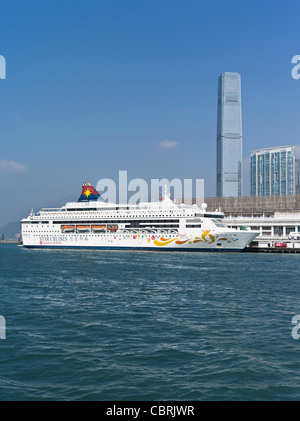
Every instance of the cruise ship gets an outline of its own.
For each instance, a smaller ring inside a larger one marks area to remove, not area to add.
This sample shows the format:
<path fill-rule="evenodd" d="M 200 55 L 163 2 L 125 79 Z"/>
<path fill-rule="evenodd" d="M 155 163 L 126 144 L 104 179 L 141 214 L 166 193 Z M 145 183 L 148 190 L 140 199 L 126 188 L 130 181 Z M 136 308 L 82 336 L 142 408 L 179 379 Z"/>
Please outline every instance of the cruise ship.
<path fill-rule="evenodd" d="M 218 212 L 207 212 L 207 204 L 202 204 L 200 208 L 196 205 L 175 204 L 166 191 L 159 202 L 149 202 L 134 204 L 115 204 L 104 202 L 95 188 L 89 183 L 83 183 L 81 194 L 77 202 L 70 202 L 59 208 L 43 208 L 37 213 L 31 212 L 28 217 L 21 220 L 22 232 L 22 242 L 24 247 L 39 248 L 75 248 L 141 250 L 158 251 L 162 250 L 171 251 L 227 251 L 231 252 L 243 250 L 260 232 L 239 230 L 226 227 L 222 220 L 225 214 Z"/>

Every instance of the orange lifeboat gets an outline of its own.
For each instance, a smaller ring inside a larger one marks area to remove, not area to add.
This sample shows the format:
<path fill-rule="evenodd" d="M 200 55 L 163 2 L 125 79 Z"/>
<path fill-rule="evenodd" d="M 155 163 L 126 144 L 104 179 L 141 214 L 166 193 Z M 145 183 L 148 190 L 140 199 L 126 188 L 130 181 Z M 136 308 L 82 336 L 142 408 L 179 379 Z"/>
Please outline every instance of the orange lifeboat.
<path fill-rule="evenodd" d="M 90 230 L 90 226 L 88 225 L 77 225 L 77 231 L 84 232 L 88 231 Z"/>
<path fill-rule="evenodd" d="M 101 232 L 105 232 L 106 230 L 106 226 L 104 225 L 93 225 L 92 227 L 93 231 Z"/>
<path fill-rule="evenodd" d="M 65 232 L 74 232 L 75 230 L 75 226 L 73 225 L 62 225 L 61 228 L 62 231 Z"/>
<path fill-rule="evenodd" d="M 116 225 L 108 225 L 107 228 L 108 231 L 115 232 L 118 230 L 118 226 Z"/>

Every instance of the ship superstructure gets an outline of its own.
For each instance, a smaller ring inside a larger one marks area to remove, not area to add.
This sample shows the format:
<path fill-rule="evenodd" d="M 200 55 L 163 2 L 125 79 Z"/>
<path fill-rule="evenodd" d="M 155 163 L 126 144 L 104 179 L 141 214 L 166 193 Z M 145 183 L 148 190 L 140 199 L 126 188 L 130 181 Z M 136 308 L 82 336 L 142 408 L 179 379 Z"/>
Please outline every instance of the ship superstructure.
<path fill-rule="evenodd" d="M 78 202 L 70 202 L 60 208 L 43 208 L 37 213 L 31 212 L 29 216 L 21 220 L 23 246 L 28 247 L 120 249 L 187 251 L 240 251 L 248 245 L 259 233 L 254 231 L 243 231 L 226 227 L 222 220 L 225 214 L 219 212 L 207 212 L 205 203 L 200 208 L 196 205 L 176 205 L 171 199 L 169 194 L 165 193 L 163 198 L 157 202 L 146 202 L 135 204 L 119 204 L 107 203 L 99 199 L 100 195 L 90 183 L 83 183 L 82 190 Z"/>

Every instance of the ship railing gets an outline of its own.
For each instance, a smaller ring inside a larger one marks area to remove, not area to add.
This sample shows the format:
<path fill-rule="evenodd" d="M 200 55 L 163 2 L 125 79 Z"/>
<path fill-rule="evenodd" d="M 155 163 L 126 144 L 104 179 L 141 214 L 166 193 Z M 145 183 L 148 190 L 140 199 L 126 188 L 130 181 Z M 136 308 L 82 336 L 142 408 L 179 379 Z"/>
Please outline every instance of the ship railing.
<path fill-rule="evenodd" d="M 65 210 L 66 209 L 56 208 L 42 208 L 40 212 L 60 212 Z"/>
<path fill-rule="evenodd" d="M 150 228 L 125 228 L 121 229 L 119 228 L 118 232 L 120 232 L 130 234 L 178 234 L 178 230 L 176 229 L 170 229 Z"/>

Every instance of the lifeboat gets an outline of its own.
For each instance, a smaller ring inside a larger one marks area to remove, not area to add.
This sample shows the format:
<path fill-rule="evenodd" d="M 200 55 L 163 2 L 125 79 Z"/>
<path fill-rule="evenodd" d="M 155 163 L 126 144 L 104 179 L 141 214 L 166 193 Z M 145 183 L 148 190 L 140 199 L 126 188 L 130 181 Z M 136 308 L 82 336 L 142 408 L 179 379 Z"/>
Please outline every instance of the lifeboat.
<path fill-rule="evenodd" d="M 77 225 L 77 231 L 84 232 L 90 231 L 90 226 L 88 225 Z"/>
<path fill-rule="evenodd" d="M 116 232 L 118 230 L 118 226 L 116 225 L 108 225 L 107 228 L 108 231 L 112 232 Z"/>
<path fill-rule="evenodd" d="M 93 225 L 92 227 L 93 231 L 101 232 L 105 232 L 106 230 L 106 226 L 104 225 Z"/>
<path fill-rule="evenodd" d="M 68 232 L 74 232 L 75 230 L 75 226 L 73 225 L 62 225 L 61 228 L 62 231 L 67 233 Z"/>

